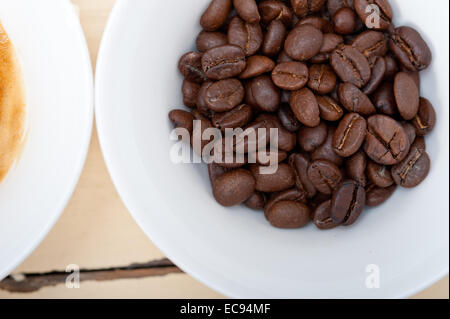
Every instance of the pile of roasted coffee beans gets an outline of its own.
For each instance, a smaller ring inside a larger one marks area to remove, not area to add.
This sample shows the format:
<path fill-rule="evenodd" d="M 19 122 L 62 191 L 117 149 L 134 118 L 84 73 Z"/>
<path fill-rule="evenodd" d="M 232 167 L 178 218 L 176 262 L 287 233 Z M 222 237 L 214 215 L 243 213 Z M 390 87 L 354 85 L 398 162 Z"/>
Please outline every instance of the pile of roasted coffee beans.
<path fill-rule="evenodd" d="M 392 25 L 393 12 L 388 0 L 293 0 L 289 1 L 213 0 L 201 17 L 202 32 L 196 37 L 197 52 L 186 53 L 179 61 L 179 69 L 184 78 L 182 89 L 185 105 L 192 110 L 174 110 L 168 115 L 175 127 L 181 127 L 193 132 L 193 120 L 200 120 L 203 128 L 279 128 L 278 170 L 269 176 L 260 173 L 260 164 L 209 164 L 209 172 L 214 196 L 221 205 L 230 206 L 245 203 L 249 208 L 265 211 L 265 216 L 273 226 L 281 228 L 300 228 L 312 220 L 319 229 L 330 229 L 340 225 L 351 225 L 357 220 L 365 206 L 377 206 L 385 202 L 399 186 L 409 188 L 419 185 L 429 173 L 430 161 L 426 151 L 424 136 L 433 130 L 436 120 L 434 108 L 427 99 L 420 97 L 420 71 L 428 67 L 432 59 L 430 49 L 416 30 L 407 26 L 397 27 Z M 369 5 L 379 7 L 379 17 L 373 17 L 375 11 L 366 10 Z"/>

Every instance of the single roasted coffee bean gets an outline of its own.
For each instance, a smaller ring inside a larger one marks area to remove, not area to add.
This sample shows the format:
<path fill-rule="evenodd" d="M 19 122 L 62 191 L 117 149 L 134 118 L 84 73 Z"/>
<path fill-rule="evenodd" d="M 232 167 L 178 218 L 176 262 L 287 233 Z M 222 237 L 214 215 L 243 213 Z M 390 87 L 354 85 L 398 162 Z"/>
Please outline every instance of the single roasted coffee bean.
<path fill-rule="evenodd" d="M 307 155 L 299 153 L 293 153 L 289 158 L 289 163 L 294 170 L 296 185 L 297 189 L 301 190 L 301 191 L 306 193 L 308 198 L 314 197 L 318 193 L 313 183 L 309 179 L 308 174 L 308 170 L 310 163 L 310 161 Z"/>
<path fill-rule="evenodd" d="M 244 202 L 254 193 L 255 189 L 255 180 L 251 173 L 246 170 L 241 169 L 237 169 L 223 174 L 216 179 L 213 188 L 213 192 L 214 196 L 218 203 L 226 207 L 234 206 L 240 204 Z"/>
<path fill-rule="evenodd" d="M 218 32 L 214 32 L 202 31 L 198 36 L 196 42 L 196 46 L 198 51 L 203 52 L 205 52 L 213 48 L 220 46 L 226 45 L 228 40 L 227 41 L 227 37 L 224 33 Z"/>
<path fill-rule="evenodd" d="M 417 114 L 412 121 L 415 128 L 417 136 L 424 136 L 431 132 L 434 128 L 436 123 L 436 113 L 430 101 L 425 98 L 420 98 L 419 110 Z"/>
<path fill-rule="evenodd" d="M 378 56 L 379 57 L 384 57 L 388 51 L 388 47 L 387 40 L 384 34 L 380 32 L 370 30 L 364 32 L 360 34 L 353 40 L 352 45 L 355 48 L 360 52 L 368 59 Z"/>
<path fill-rule="evenodd" d="M 196 107 L 198 93 L 199 93 L 201 86 L 200 84 L 186 80 L 184 80 L 182 86 L 183 102 L 185 106 L 192 108 Z"/>
<path fill-rule="evenodd" d="M 327 19 L 323 18 L 319 16 L 309 16 L 303 18 L 296 23 L 294 28 L 298 27 L 302 25 L 306 25 L 307 24 L 312 26 L 319 30 L 323 33 L 329 33 L 333 32 L 333 26 L 331 22 Z"/>
<path fill-rule="evenodd" d="M 239 80 L 235 79 L 226 79 L 214 83 L 207 89 L 206 94 L 205 101 L 209 109 L 210 109 L 216 112 L 224 112 L 229 111 L 236 107 L 243 101 L 245 93 L 244 88 Z"/>
<path fill-rule="evenodd" d="M 339 223 L 336 223 L 331 217 L 331 200 L 327 200 L 318 206 L 315 210 L 313 218 L 313 222 L 317 227 L 318 228 L 322 230 L 329 230 L 335 228 L 339 226 Z"/>
<path fill-rule="evenodd" d="M 312 92 L 307 87 L 302 89 L 298 90 L 291 93 L 290 101 L 290 105 L 293 112 L 298 120 L 305 125 L 311 127 L 317 127 L 320 123 L 320 113 L 318 104 L 316 98 Z"/>
<path fill-rule="evenodd" d="M 327 94 L 333 91 L 336 85 L 337 79 L 335 74 L 330 66 L 323 64 L 313 64 L 309 69 L 309 76 L 308 87 L 317 93 L 323 95 Z"/>
<path fill-rule="evenodd" d="M 278 64 L 273 70 L 272 73 L 272 79 L 275 85 L 282 89 L 291 91 L 298 90 L 304 87 L 308 81 L 308 69 L 306 65 L 300 62 L 286 62 Z"/>
<path fill-rule="evenodd" d="M 391 35 L 390 44 L 390 48 L 402 65 L 411 71 L 419 71 L 425 69 L 431 64 L 432 58 L 432 53 L 428 46 L 419 33 L 414 28 L 404 26 L 396 29 L 394 33 Z"/>
<path fill-rule="evenodd" d="M 327 138 L 328 132 L 327 126 L 323 121 L 318 126 L 313 128 L 309 127 L 302 127 L 298 132 L 298 138 L 297 136 L 298 143 L 301 147 L 301 148 L 307 152 L 313 152 L 325 142 Z"/>
<path fill-rule="evenodd" d="M 245 53 L 239 46 L 233 45 L 225 45 L 211 49 L 204 53 L 201 62 L 204 73 L 207 77 L 213 80 L 220 80 L 233 77 L 239 75 L 246 67 Z"/>
<path fill-rule="evenodd" d="M 239 76 L 240 79 L 248 79 L 256 77 L 265 73 L 271 72 L 275 66 L 275 62 L 269 58 L 264 56 L 259 55 L 255 55 L 248 58 L 246 68 Z"/>
<path fill-rule="evenodd" d="M 308 224 L 310 220 L 310 211 L 308 207 L 304 204 L 292 201 L 280 201 L 273 205 L 273 207 L 268 211 L 267 218 L 271 225 L 278 228 L 289 229 L 301 228 Z"/>
<path fill-rule="evenodd" d="M 344 7 L 354 8 L 354 1 L 352 0 L 328 0 L 327 3 L 327 8 L 330 15 L 332 16 L 340 9 Z"/>
<path fill-rule="evenodd" d="M 396 60 L 391 56 L 393 55 L 387 55 L 385 56 L 384 56 L 386 67 L 385 75 L 384 76 L 384 80 L 389 80 L 387 81 L 393 80 L 393 79 L 398 72 L 398 66 Z"/>
<path fill-rule="evenodd" d="M 398 112 L 395 99 L 394 92 L 393 83 L 388 82 L 384 82 L 373 94 L 371 99 L 374 105 L 378 112 L 383 114 L 392 116 L 397 114 Z"/>
<path fill-rule="evenodd" d="M 355 223 L 361 214 L 364 208 L 366 200 L 366 193 L 364 188 L 359 184 L 355 181 L 351 180 L 346 180 L 333 194 L 331 205 L 331 216 L 334 221 L 345 226 L 349 226 Z"/>
<path fill-rule="evenodd" d="M 374 161 L 379 164 L 386 165 L 395 165 L 402 161 L 408 154 L 410 148 L 410 144 L 408 136 L 400 123 L 389 117 L 384 115 L 374 115 L 367 120 L 368 126 L 368 130 L 364 147 L 366 154 Z"/>
<path fill-rule="evenodd" d="M 357 113 L 349 113 L 342 119 L 334 135 L 333 142 L 333 147 L 335 152 L 340 156 L 345 157 L 349 157 L 356 153 L 361 147 L 365 139 L 366 134 L 367 130 L 367 124 L 365 119 Z"/>
<path fill-rule="evenodd" d="M 332 122 L 340 120 L 344 113 L 344 112 L 341 106 L 332 98 L 328 96 L 317 96 L 316 98 L 319 106 L 320 116 L 323 119 L 327 121 L 332 121 Z"/>
<path fill-rule="evenodd" d="M 403 119 L 407 120 L 411 120 L 417 115 L 419 108 L 419 90 L 413 79 L 405 72 L 401 72 L 396 75 L 394 83 L 394 93 L 398 110 Z"/>
<path fill-rule="evenodd" d="M 293 15 L 291 9 L 282 2 L 274 0 L 265 0 L 260 3 L 258 7 L 261 17 L 262 22 L 267 25 L 273 20 L 279 20 L 283 22 L 287 26 L 285 27 L 290 27 L 292 24 Z"/>
<path fill-rule="evenodd" d="M 251 56 L 255 54 L 260 48 L 263 42 L 263 33 L 260 24 L 249 24 L 244 21 L 240 18 L 236 16 L 230 22 L 228 30 L 228 43 L 238 46 L 243 50 L 246 56 Z"/>
<path fill-rule="evenodd" d="M 262 53 L 267 56 L 273 57 L 279 53 L 283 46 L 286 35 L 286 27 L 281 21 L 277 20 L 273 20 L 269 25 L 266 30 L 262 47 Z"/>
<path fill-rule="evenodd" d="M 357 22 L 357 18 L 355 13 L 351 8 L 345 7 L 340 9 L 334 14 L 333 19 L 334 27 L 334 31 L 339 34 L 343 34 L 344 35 L 353 33 L 356 27 Z"/>
<path fill-rule="evenodd" d="M 265 206 L 266 202 L 266 195 L 263 193 L 259 192 L 255 192 L 245 203 L 246 206 L 251 209 L 256 210 L 263 210 Z"/>
<path fill-rule="evenodd" d="M 285 46 L 285 51 L 289 56 L 295 60 L 301 61 L 305 61 L 310 59 L 319 53 L 323 43 L 323 33 L 319 30 L 310 25 L 302 25 L 292 30 L 288 35 L 286 39 Z"/>
<path fill-rule="evenodd" d="M 293 188 L 277 193 L 272 193 L 265 207 L 265 215 L 267 219 L 269 212 L 273 206 L 277 203 L 281 201 L 292 201 L 301 203 L 306 204 L 307 202 L 306 193 L 296 188 Z"/>
<path fill-rule="evenodd" d="M 291 0 L 290 2 L 296 16 L 300 18 L 310 14 L 319 12 L 323 7 L 325 3 L 325 0 Z"/>
<path fill-rule="evenodd" d="M 404 67 L 403 66 L 401 71 L 408 74 L 413 80 L 415 83 L 419 91 L 420 91 L 421 86 L 421 82 L 420 75 L 419 71 L 410 71 L 408 70 Z"/>
<path fill-rule="evenodd" d="M 327 160 L 333 163 L 338 166 L 341 166 L 343 162 L 343 158 L 338 155 L 334 150 L 333 145 L 333 140 L 336 129 L 333 127 L 331 125 L 328 129 L 328 133 L 327 140 L 318 148 L 311 154 L 311 158 L 313 161 L 318 160 Z"/>
<path fill-rule="evenodd" d="M 266 75 L 262 75 L 255 78 L 247 85 L 246 92 L 246 99 L 247 103 L 263 111 L 268 112 L 275 112 L 279 108 L 281 97 L 281 93 L 278 87 L 276 87 L 272 81 L 270 76 Z"/>
<path fill-rule="evenodd" d="M 192 133 L 193 129 L 193 124 L 194 118 L 191 113 L 183 110 L 172 110 L 169 114 L 169 119 L 172 123 L 175 128 L 182 128 L 186 129 L 189 133 Z"/>
<path fill-rule="evenodd" d="M 397 185 L 392 185 L 386 188 L 381 188 L 373 184 L 367 188 L 366 193 L 366 205 L 370 207 L 375 207 L 380 205 L 384 203 L 393 195 L 397 188 Z"/>
<path fill-rule="evenodd" d="M 243 104 L 227 112 L 223 113 L 217 113 L 213 114 L 212 119 L 212 124 L 223 131 L 227 128 L 235 129 L 236 128 L 240 128 L 246 125 L 251 121 L 253 113 L 251 107 L 245 104 Z"/>
<path fill-rule="evenodd" d="M 384 78 L 384 75 L 386 70 L 386 66 L 384 58 L 380 57 L 374 57 L 373 60 L 373 64 L 371 72 L 371 77 L 369 81 L 365 87 L 363 88 L 362 92 L 367 95 L 374 93 L 374 92 L 381 84 Z"/>
<path fill-rule="evenodd" d="M 334 33 L 325 33 L 323 36 L 323 42 L 322 46 L 320 50 L 320 53 L 330 53 L 334 50 L 340 45 L 343 44 L 344 40 L 342 36 Z"/>
<path fill-rule="evenodd" d="M 402 122 L 402 127 L 403 127 L 407 135 L 411 145 L 413 144 L 416 139 L 416 130 L 413 124 L 409 122 L 404 122 L 403 124 Z"/>
<path fill-rule="evenodd" d="M 318 191 L 324 194 L 332 194 L 335 189 L 339 186 L 341 182 L 343 177 L 341 172 L 339 168 L 334 164 L 326 160 L 318 160 L 311 163 L 308 169 L 308 177 L 311 182 Z"/>
<path fill-rule="evenodd" d="M 180 58 L 178 66 L 180 72 L 184 77 L 187 80 L 198 83 L 202 83 L 207 79 L 202 69 L 202 58 L 203 54 L 196 52 L 188 52 Z"/>
<path fill-rule="evenodd" d="M 260 15 L 258 9 L 258 7 L 255 0 L 233 0 L 233 4 L 239 16 L 248 23 L 252 24 L 259 23 L 260 21 Z"/>
<path fill-rule="evenodd" d="M 425 180 L 429 173 L 430 169 L 430 159 L 426 151 L 416 146 L 413 146 L 410 151 L 408 155 L 403 161 L 396 165 L 392 167 L 392 176 L 396 184 L 406 188 L 413 188 L 417 186 Z"/>
<path fill-rule="evenodd" d="M 338 89 L 338 93 L 339 99 L 343 106 L 350 112 L 354 112 L 358 113 L 362 115 L 370 115 L 376 113 L 375 107 L 372 103 L 368 96 L 359 89 L 354 85 L 350 83 L 345 83 L 340 85 Z"/>
<path fill-rule="evenodd" d="M 358 151 L 358 152 L 348 159 L 346 160 L 345 167 L 345 172 L 347 177 L 357 182 L 364 187 L 367 183 L 366 171 L 367 165 L 367 158 L 366 154 L 362 151 Z"/>
<path fill-rule="evenodd" d="M 371 71 L 369 63 L 366 57 L 356 49 L 350 46 L 346 46 L 344 45 L 334 50 L 330 58 L 330 62 L 337 75 L 338 75 L 343 82 L 347 82 L 355 85 L 356 87 L 361 88 L 367 84 L 370 79 L 371 75 Z"/>
<path fill-rule="evenodd" d="M 390 27 L 393 16 L 393 12 L 388 0 L 354 0 L 354 6 L 356 11 L 358 15 L 361 20 L 365 24 L 367 28 L 371 29 L 380 30 L 386 30 Z M 376 5 L 379 9 L 376 11 L 370 8 L 370 5 Z M 374 17 L 375 13 L 378 16 Z"/>
<path fill-rule="evenodd" d="M 394 182 L 391 175 L 391 171 L 390 167 L 383 165 L 378 164 L 372 161 L 369 161 L 367 168 L 367 175 L 371 182 L 376 185 L 382 188 L 386 188 L 394 184 Z"/>
<path fill-rule="evenodd" d="M 207 31 L 215 31 L 219 29 L 226 21 L 229 13 L 230 13 L 232 6 L 232 0 L 212 0 L 209 6 L 203 14 L 201 18 L 200 23 L 203 29 Z"/>
<path fill-rule="evenodd" d="M 278 192 L 286 190 L 294 186 L 295 182 L 294 172 L 292 168 L 287 164 L 279 164 L 274 174 L 262 174 L 260 170 L 261 166 L 254 164 L 249 167 L 252 173 L 256 180 L 256 190 L 269 193 L 274 192 Z"/>
<path fill-rule="evenodd" d="M 284 128 L 291 132 L 295 133 L 296 132 L 301 128 L 301 124 L 295 116 L 290 107 L 288 104 L 283 104 L 278 111 L 278 117 L 280 121 Z"/>

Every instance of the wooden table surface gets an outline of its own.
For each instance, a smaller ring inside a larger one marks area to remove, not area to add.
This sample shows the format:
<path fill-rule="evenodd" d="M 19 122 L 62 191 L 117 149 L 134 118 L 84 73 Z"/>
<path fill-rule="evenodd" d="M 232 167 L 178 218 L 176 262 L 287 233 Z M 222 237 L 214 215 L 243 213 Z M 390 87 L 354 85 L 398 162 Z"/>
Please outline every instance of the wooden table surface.
<path fill-rule="evenodd" d="M 125 208 L 116 191 L 107 172 L 100 149 L 97 135 L 94 128 L 90 149 L 85 167 L 72 199 L 57 224 L 33 254 L 6 279 L 0 283 L 0 298 L 222 298 L 222 296 L 191 277 L 183 273 L 166 259 L 164 255 L 146 236 L 136 224 Z M 75 5 L 79 7 L 81 20 L 87 39 L 94 68 L 101 37 L 114 0 L 72 0 Z M 449 279 L 447 277 L 438 283 L 414 298 L 449 298 Z M 82 269 L 81 276 L 82 281 L 79 289 L 67 289 L 65 282 L 67 265 L 76 264 Z"/>

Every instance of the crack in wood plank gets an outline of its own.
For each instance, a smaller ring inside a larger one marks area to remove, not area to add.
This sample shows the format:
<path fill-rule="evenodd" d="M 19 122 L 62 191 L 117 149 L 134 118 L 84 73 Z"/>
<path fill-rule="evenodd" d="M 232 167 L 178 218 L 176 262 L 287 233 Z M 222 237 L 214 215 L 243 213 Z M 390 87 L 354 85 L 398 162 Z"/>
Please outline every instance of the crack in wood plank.
<path fill-rule="evenodd" d="M 93 269 L 80 269 L 80 282 L 87 281 L 108 281 L 124 279 L 136 279 L 149 277 L 162 276 L 170 274 L 184 273 L 168 259 L 151 261 L 147 263 L 136 263 L 121 267 L 117 267 Z M 63 271 L 54 271 L 43 273 L 27 273 L 10 275 L 0 282 L 0 290 L 3 290 L 14 293 L 29 293 L 38 291 L 43 288 L 66 283 L 66 279 L 71 274 Z"/>

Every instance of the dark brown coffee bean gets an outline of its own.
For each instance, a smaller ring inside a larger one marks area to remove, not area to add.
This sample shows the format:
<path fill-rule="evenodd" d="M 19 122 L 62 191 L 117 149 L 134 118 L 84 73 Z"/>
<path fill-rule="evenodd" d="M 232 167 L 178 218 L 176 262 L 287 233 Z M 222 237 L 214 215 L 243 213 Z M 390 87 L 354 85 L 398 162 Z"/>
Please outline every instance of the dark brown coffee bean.
<path fill-rule="evenodd" d="M 392 178 L 391 173 L 390 167 L 383 165 L 378 164 L 372 161 L 369 161 L 369 163 L 367 167 L 367 175 L 371 182 L 376 185 L 382 188 L 386 188 L 394 184 L 394 182 Z"/>
<path fill-rule="evenodd" d="M 326 160 L 316 160 L 309 165 L 308 172 L 308 177 L 311 182 L 318 191 L 324 194 L 331 194 L 340 184 L 342 180 L 342 174 L 339 168 L 334 164 Z"/>
<path fill-rule="evenodd" d="M 336 153 L 342 157 L 349 157 L 356 153 L 361 147 L 365 139 L 366 134 L 367 130 L 367 124 L 365 119 L 356 113 L 350 113 L 343 118 L 340 123 L 335 133 L 333 140 L 333 146 Z"/>
<path fill-rule="evenodd" d="M 186 129 L 189 133 L 192 133 L 193 129 L 193 124 L 194 118 L 191 113 L 188 112 L 183 110 L 172 110 L 169 114 L 169 118 L 175 128 L 182 128 Z"/>
<path fill-rule="evenodd" d="M 419 110 L 418 113 L 413 120 L 412 123 L 415 128 L 417 136 L 424 136 L 431 132 L 434 128 L 436 123 L 436 113 L 430 101 L 424 98 L 420 98 Z"/>
<path fill-rule="evenodd" d="M 374 57 L 373 60 L 374 60 L 371 72 L 371 77 L 369 81 L 362 91 L 365 94 L 372 94 L 381 84 L 384 78 L 386 67 L 385 61 L 383 57 Z"/>
<path fill-rule="evenodd" d="M 341 43 L 342 45 L 344 41 L 342 36 L 337 34 L 331 33 L 325 33 L 323 36 L 323 42 L 322 46 L 320 50 L 320 53 L 330 53 L 336 49 Z"/>
<path fill-rule="evenodd" d="M 286 190 L 294 186 L 295 180 L 293 169 L 289 165 L 285 164 L 279 164 L 275 173 L 271 174 L 263 174 L 260 170 L 261 166 L 253 164 L 249 167 L 252 173 L 256 180 L 256 190 L 263 192 L 278 192 Z"/>
<path fill-rule="evenodd" d="M 394 83 L 394 93 L 398 110 L 403 119 L 407 120 L 411 120 L 417 115 L 419 108 L 419 90 L 413 79 L 406 73 L 401 72 L 396 75 Z"/>
<path fill-rule="evenodd" d="M 223 113 L 215 113 L 212 117 L 212 124 L 223 131 L 227 128 L 231 128 L 233 129 L 242 127 L 246 125 L 250 122 L 253 113 L 251 107 L 245 104 L 243 104 L 227 112 Z"/>
<path fill-rule="evenodd" d="M 307 203 L 306 193 L 296 188 L 291 188 L 291 189 L 281 192 L 277 193 L 273 193 L 270 197 L 265 207 L 265 215 L 267 219 L 269 212 L 273 206 L 277 203 L 281 201 L 290 201 L 297 202 L 305 204 Z"/>
<path fill-rule="evenodd" d="M 282 89 L 291 91 L 298 90 L 304 87 L 308 80 L 308 69 L 306 65 L 300 62 L 285 62 L 277 65 L 272 72 L 272 79 L 275 85 L 276 85 Z"/>
<path fill-rule="evenodd" d="M 332 23 L 328 20 L 319 16 L 308 16 L 303 18 L 299 21 L 296 24 L 294 28 L 298 27 L 302 25 L 310 25 L 321 31 L 323 32 L 321 33 L 329 33 L 333 32 L 333 27 Z"/>
<path fill-rule="evenodd" d="M 245 53 L 240 47 L 233 45 L 226 45 L 218 47 L 209 50 L 202 56 L 202 69 L 207 77 L 214 80 L 220 80 L 236 76 L 238 75 L 246 68 Z"/>
<path fill-rule="evenodd" d="M 248 79 L 256 77 L 265 73 L 271 72 L 275 68 L 275 63 L 270 58 L 263 56 L 259 55 L 255 55 L 248 58 L 246 68 L 239 76 L 240 79 Z"/>
<path fill-rule="evenodd" d="M 339 99 L 343 106 L 350 112 L 354 112 L 358 113 L 362 115 L 370 115 L 376 113 L 376 110 L 374 106 L 371 101 L 366 94 L 365 94 L 359 89 L 354 85 L 350 83 L 345 83 L 340 85 L 338 91 Z"/>
<path fill-rule="evenodd" d="M 247 103 L 263 111 L 268 112 L 274 112 L 279 108 L 281 96 L 281 93 L 278 87 L 276 87 L 272 81 L 270 76 L 266 75 L 262 75 L 255 78 L 248 84 L 246 91 L 246 99 Z"/>
<path fill-rule="evenodd" d="M 380 205 L 386 202 L 394 193 L 397 188 L 397 185 L 393 185 L 387 188 L 381 188 L 375 185 L 371 185 L 367 188 L 366 193 L 366 205 L 370 207 L 375 207 Z"/>
<path fill-rule="evenodd" d="M 378 56 L 381 57 L 385 56 L 388 50 L 387 40 L 384 34 L 380 32 L 370 30 L 364 32 L 360 34 L 353 40 L 352 45 L 355 48 L 360 52 L 368 59 Z"/>
<path fill-rule="evenodd" d="M 202 31 L 198 36 L 196 42 L 197 50 L 201 52 L 205 52 L 213 48 L 220 46 L 226 45 L 228 40 L 226 35 L 220 32 L 212 32 Z"/>
<path fill-rule="evenodd" d="M 328 130 L 327 125 L 323 122 L 318 126 L 313 128 L 307 127 L 303 127 L 299 130 L 297 139 L 300 146 L 307 152 L 313 152 L 325 142 L 327 138 Z"/>
<path fill-rule="evenodd" d="M 260 3 L 258 7 L 261 17 L 262 22 L 267 25 L 273 20 L 279 20 L 283 22 L 287 26 L 285 27 L 290 27 L 292 24 L 293 15 L 289 7 L 288 7 L 283 3 L 279 1 L 273 0 L 267 0 Z"/>
<path fill-rule="evenodd" d="M 319 94 L 324 95 L 332 92 L 336 85 L 337 79 L 335 74 L 330 66 L 323 64 L 313 64 L 309 69 L 309 77 L 308 86 L 313 90 Z"/>
<path fill-rule="evenodd" d="M 378 88 L 372 96 L 372 101 L 374 105 L 378 112 L 383 114 L 392 116 L 398 113 L 394 94 L 393 83 L 385 82 Z"/>
<path fill-rule="evenodd" d="M 214 184 L 213 188 L 213 192 L 214 196 L 218 203 L 225 207 L 229 207 L 234 206 L 240 204 L 244 202 L 254 193 L 255 189 L 255 180 L 251 173 L 246 170 L 241 169 L 237 169 L 223 174 L 217 178 Z"/>
<path fill-rule="evenodd" d="M 410 71 L 419 71 L 428 67 L 431 63 L 432 59 L 432 55 L 431 51 L 426 43 L 418 32 L 412 28 L 404 26 L 397 28 L 391 36 L 390 43 L 390 48 L 400 62 Z"/>
<path fill-rule="evenodd" d="M 408 155 L 403 161 L 396 165 L 392 167 L 392 176 L 396 184 L 406 188 L 413 188 L 417 186 L 425 180 L 429 173 L 430 169 L 430 159 L 428 155 L 425 150 L 421 149 L 416 146 L 413 146 L 410 151 Z"/>
<path fill-rule="evenodd" d="M 259 23 L 260 21 L 260 15 L 258 9 L 258 7 L 255 0 L 233 0 L 233 4 L 239 16 L 243 19 L 248 23 L 252 24 Z"/>
<path fill-rule="evenodd" d="M 333 163 L 338 166 L 341 166 L 343 162 L 343 158 L 336 154 L 333 147 L 333 140 L 336 128 L 330 126 L 328 129 L 328 136 L 326 141 L 317 149 L 311 155 L 311 159 L 315 161 L 316 160 L 327 160 Z"/>
<path fill-rule="evenodd" d="M 412 78 L 416 85 L 419 91 L 420 91 L 421 86 L 421 82 L 420 75 L 419 71 L 410 71 L 403 67 L 402 68 L 402 72 L 406 73 Z"/>
<path fill-rule="evenodd" d="M 308 198 L 312 198 L 317 194 L 317 190 L 315 188 L 313 183 L 309 179 L 308 174 L 308 170 L 310 163 L 309 158 L 305 154 L 295 153 L 289 157 L 289 163 L 294 170 L 296 186 L 299 190 L 306 193 Z"/>
<path fill-rule="evenodd" d="M 408 154 L 410 147 L 409 139 L 401 124 L 389 117 L 384 115 L 374 115 L 367 120 L 368 126 L 368 131 L 366 136 L 366 140 L 364 148 L 368 156 L 378 164 L 387 165 L 394 165 L 402 161 Z"/>
<path fill-rule="evenodd" d="M 301 124 L 295 116 L 290 107 L 288 104 L 283 104 L 278 111 L 278 117 L 280 121 L 280 122 L 283 126 L 285 128 L 289 131 L 294 133 L 298 131 L 300 129 L 301 125 Z"/>
<path fill-rule="evenodd" d="M 320 117 L 325 120 L 328 121 L 338 121 L 343 116 L 344 112 L 341 106 L 332 98 L 328 96 L 316 96 L 319 107 L 320 113 Z"/>
<path fill-rule="evenodd" d="M 262 47 L 262 53 L 267 56 L 273 57 L 279 53 L 283 46 L 286 35 L 286 27 L 281 21 L 277 20 L 273 20 L 267 28 Z"/>
<path fill-rule="evenodd" d="M 327 3 L 327 8 L 330 15 L 332 16 L 340 9 L 344 7 L 354 8 L 354 5 L 353 0 L 328 0 Z"/>
<path fill-rule="evenodd" d="M 349 226 L 355 223 L 361 214 L 365 205 L 366 200 L 366 196 L 365 189 L 355 181 L 351 180 L 347 180 L 334 192 L 331 204 L 331 216 L 334 221 L 345 226 Z"/>
<path fill-rule="evenodd" d="M 208 164 L 208 173 L 210 181 L 212 187 L 214 187 L 215 181 L 222 175 L 228 171 L 226 168 L 220 166 L 215 163 L 212 163 Z"/>
<path fill-rule="evenodd" d="M 285 46 L 285 51 L 289 56 L 295 60 L 301 61 L 305 61 L 310 59 L 319 53 L 323 43 L 323 33 L 319 30 L 310 25 L 301 25 L 291 31 L 288 35 L 286 39 Z"/>
<path fill-rule="evenodd" d="M 364 187 L 367 183 L 366 171 L 367 165 L 367 158 L 366 154 L 362 151 L 358 151 L 358 152 L 348 159 L 345 164 L 345 172 L 348 178 L 354 180 Z"/>
<path fill-rule="evenodd" d="M 337 75 L 338 75 L 343 82 L 347 82 L 353 84 L 359 88 L 361 88 L 369 82 L 371 75 L 371 71 L 369 63 L 365 56 L 356 49 L 350 46 L 342 46 L 335 50 L 334 50 L 330 58 L 330 62 Z"/>
<path fill-rule="evenodd" d="M 309 62 L 313 64 L 322 64 L 328 62 L 330 55 L 329 53 L 319 53 L 319 54 L 310 59 Z"/>
<path fill-rule="evenodd" d="M 289 229 L 301 228 L 308 224 L 310 220 L 310 212 L 309 208 L 305 205 L 297 202 L 289 201 L 280 201 L 273 205 L 273 206 L 268 213 L 267 218 L 271 225 L 278 228 Z"/>
<path fill-rule="evenodd" d="M 402 122 L 402 127 L 403 127 L 407 135 L 411 145 L 412 144 L 413 144 L 416 139 L 416 130 L 413 124 L 409 122 L 404 122 L 403 124 Z"/>
<path fill-rule="evenodd" d="M 279 55 L 277 59 L 277 63 L 278 63 L 290 62 L 295 61 L 287 55 L 285 51 L 282 51 Z"/>
<path fill-rule="evenodd" d="M 244 51 L 246 56 L 251 56 L 255 54 L 260 48 L 263 42 L 263 33 L 260 24 L 249 24 L 244 21 L 240 18 L 236 16 L 230 22 L 228 30 L 228 43 L 238 46 Z"/>
<path fill-rule="evenodd" d="M 182 86 L 183 102 L 185 106 L 192 108 L 196 107 L 197 98 L 201 85 L 197 83 L 186 80 L 184 80 Z"/>
<path fill-rule="evenodd" d="M 333 17 L 334 29 L 335 32 L 339 34 L 343 34 L 344 35 L 353 33 L 356 27 L 357 18 L 355 13 L 352 9 L 347 7 L 343 7 L 336 12 Z"/>
<path fill-rule="evenodd" d="M 322 230 L 329 230 L 335 228 L 339 226 L 339 224 L 334 221 L 331 217 L 331 200 L 328 200 L 319 205 L 316 209 L 314 213 L 313 220 L 314 223 L 317 227 L 318 228 Z"/>
<path fill-rule="evenodd" d="M 385 59 L 386 69 L 384 77 L 385 80 L 393 80 L 393 79 L 398 72 L 398 66 L 396 61 L 391 55 L 387 55 L 383 58 Z"/>
<path fill-rule="evenodd" d="M 391 23 L 393 16 L 392 8 L 387 0 L 354 0 L 354 6 L 357 13 L 359 17 L 366 26 L 367 28 L 371 29 L 380 30 L 384 30 L 388 29 Z M 375 5 L 379 8 L 377 11 L 368 9 L 370 5 Z"/>
<path fill-rule="evenodd" d="M 215 82 L 209 81 L 205 82 L 204 82 L 200 88 L 199 93 L 198 91 L 197 99 L 196 103 L 197 109 L 200 113 L 206 117 L 211 118 L 213 111 L 208 108 L 205 98 L 206 98 L 206 95 L 207 89 Z"/>
<path fill-rule="evenodd" d="M 320 123 L 320 113 L 318 104 L 316 98 L 312 92 L 308 88 L 304 88 L 297 91 L 292 91 L 290 99 L 290 105 L 293 112 L 298 120 L 305 125 L 311 127 L 317 127 Z"/>
<path fill-rule="evenodd" d="M 204 30 L 209 31 L 215 31 L 221 27 L 225 23 L 230 12 L 232 8 L 232 0 L 212 0 L 209 6 L 203 14 L 201 18 L 200 23 Z"/>
<path fill-rule="evenodd" d="M 239 80 L 235 79 L 226 79 L 214 83 L 208 88 L 206 92 L 206 96 L 205 100 L 208 108 L 216 112 L 223 112 L 230 111 L 241 103 L 245 95 L 244 88 Z"/>
<path fill-rule="evenodd" d="M 296 16 L 300 18 L 311 14 L 319 12 L 323 7 L 325 3 L 325 0 L 291 0 L 291 5 Z"/>
<path fill-rule="evenodd" d="M 266 202 L 266 196 L 264 193 L 256 192 L 245 202 L 245 204 L 246 206 L 251 209 L 256 210 L 264 210 L 264 209 Z"/>
<path fill-rule="evenodd" d="M 180 58 L 178 66 L 180 72 L 184 77 L 187 80 L 198 83 L 202 83 L 207 79 L 202 69 L 202 58 L 203 54 L 196 52 L 188 52 Z"/>

